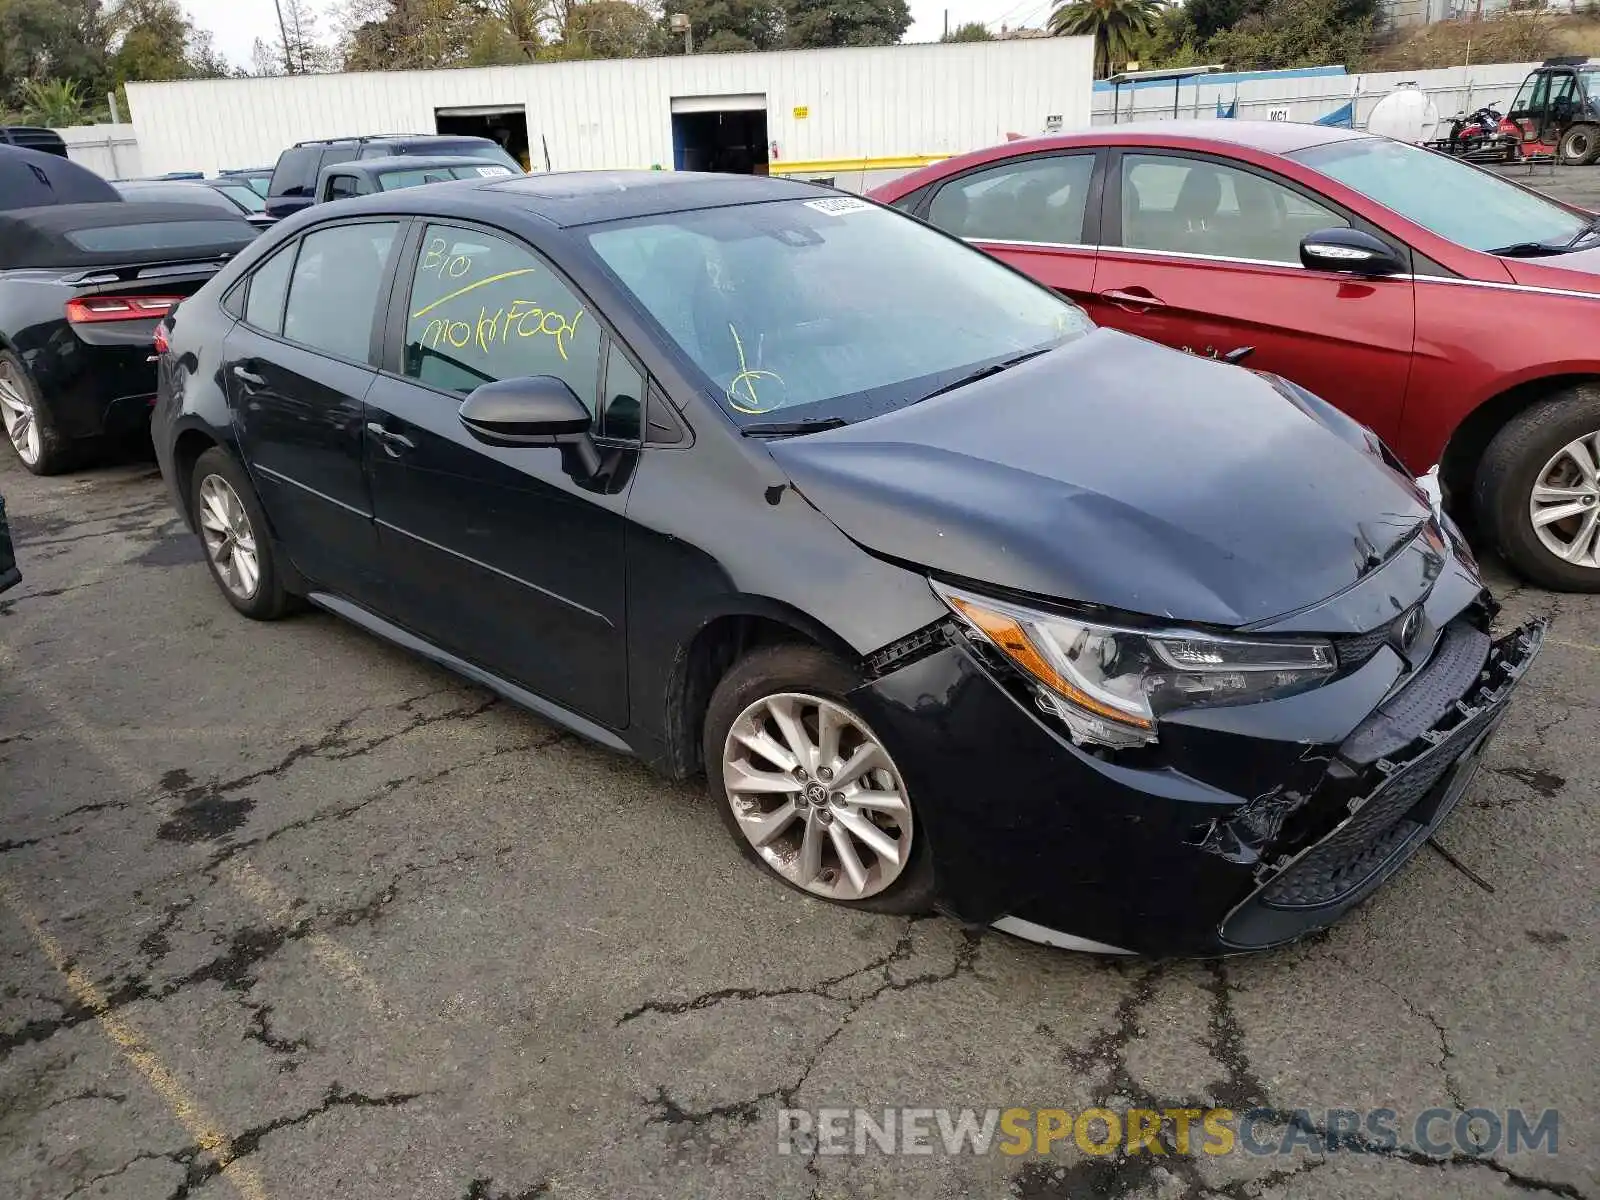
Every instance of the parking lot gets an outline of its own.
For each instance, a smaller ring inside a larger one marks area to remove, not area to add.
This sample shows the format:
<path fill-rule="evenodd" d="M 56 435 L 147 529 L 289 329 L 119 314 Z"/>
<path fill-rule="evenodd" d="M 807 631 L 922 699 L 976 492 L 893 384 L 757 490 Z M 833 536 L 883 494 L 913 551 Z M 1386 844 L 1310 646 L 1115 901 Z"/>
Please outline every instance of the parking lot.
<path fill-rule="evenodd" d="M 0 604 L 0 1197 L 525 1200 L 531 1197 L 1495 1197 L 1600 1197 L 1600 1087 L 1594 1017 L 1600 762 L 1600 602 L 1522 587 L 1488 563 L 1505 625 L 1541 613 L 1553 621 L 1545 649 L 1463 804 L 1417 861 L 1338 928 L 1285 951 L 1218 962 L 1114 962 L 1043 948 L 936 916 L 911 920 L 844 912 L 775 885 L 744 863 L 697 784 L 676 786 L 322 613 L 252 624 L 225 604 L 150 464 L 134 461 L 43 480 L 0 453 L 0 475 L 25 581 Z M 1301 1146 L 1288 1153 L 1085 1155 L 1069 1137 L 1050 1154 L 781 1154 L 780 1110 L 906 1106 L 934 1109 L 1261 1109 L 1259 1141 Z M 1554 1151 L 1432 1154 L 1406 1144 L 1320 1152 L 1332 1109 L 1397 1113 L 1402 1143 L 1419 1113 L 1558 1112 Z"/>

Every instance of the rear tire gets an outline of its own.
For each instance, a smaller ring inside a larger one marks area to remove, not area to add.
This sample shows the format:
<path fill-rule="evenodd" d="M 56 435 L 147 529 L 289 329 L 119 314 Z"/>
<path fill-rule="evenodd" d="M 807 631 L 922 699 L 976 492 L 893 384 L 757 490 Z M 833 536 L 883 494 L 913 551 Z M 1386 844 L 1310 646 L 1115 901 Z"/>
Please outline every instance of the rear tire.
<path fill-rule="evenodd" d="M 9 350 L 0 351 L 0 422 L 14 451 L 26 469 L 38 476 L 56 475 L 68 469 L 77 461 L 76 447 L 56 431 L 50 415 L 30 374 L 20 358 Z"/>
<path fill-rule="evenodd" d="M 809 896 L 856 910 L 914 915 L 930 910 L 935 891 L 927 833 L 903 779 L 882 743 L 844 698 L 864 681 L 859 673 L 836 656 L 807 643 L 760 646 L 738 661 L 717 685 L 707 709 L 703 738 L 708 790 L 738 847 L 765 872 Z"/>
<path fill-rule="evenodd" d="M 1585 124 L 1571 126 L 1562 136 L 1558 148 L 1558 159 L 1564 165 L 1576 166 L 1593 164 L 1600 156 L 1600 127 Z"/>
<path fill-rule="evenodd" d="M 1501 429 L 1486 449 L 1474 482 L 1473 497 L 1478 526 L 1491 539 L 1507 562 L 1528 580 L 1558 591 L 1600 592 L 1600 385 L 1566 389 L 1529 407 Z"/>
<path fill-rule="evenodd" d="M 255 620 L 275 620 L 289 611 L 291 599 L 284 587 L 267 519 L 245 470 L 225 451 L 215 446 L 199 456 L 194 468 L 190 490 L 193 524 L 201 540 L 210 574 L 229 603 L 242 614 Z"/>

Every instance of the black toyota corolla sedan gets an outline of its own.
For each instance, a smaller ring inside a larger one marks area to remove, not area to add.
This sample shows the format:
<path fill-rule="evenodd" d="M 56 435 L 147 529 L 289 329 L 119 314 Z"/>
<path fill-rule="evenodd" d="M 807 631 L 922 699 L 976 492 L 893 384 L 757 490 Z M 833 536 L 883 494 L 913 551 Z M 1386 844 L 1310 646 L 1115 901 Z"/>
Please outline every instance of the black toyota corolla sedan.
<path fill-rule="evenodd" d="M 1494 605 L 1456 532 L 1368 432 L 1290 383 L 1095 327 L 1074 305 L 954 239 L 879 205 L 799 182 L 699 175 L 579 173 L 450 183 L 314 207 L 268 232 L 167 319 L 154 430 L 163 473 L 227 600 L 248 617 L 277 618 L 302 597 L 677 779 L 700 771 L 736 843 L 763 869 L 810 896 L 874 911 L 940 910 L 1050 944 L 1107 952 L 1214 953 L 1269 947 L 1330 923 L 1405 863 L 1457 802 L 1543 635 L 1537 624 L 1491 639 Z"/>

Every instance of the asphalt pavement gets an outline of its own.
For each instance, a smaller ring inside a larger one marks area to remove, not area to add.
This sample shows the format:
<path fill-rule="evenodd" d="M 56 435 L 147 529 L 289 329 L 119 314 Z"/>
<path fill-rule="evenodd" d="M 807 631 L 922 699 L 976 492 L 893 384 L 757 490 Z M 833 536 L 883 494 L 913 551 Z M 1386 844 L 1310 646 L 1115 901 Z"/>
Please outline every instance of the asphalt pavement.
<path fill-rule="evenodd" d="M 1046 949 L 946 920 L 851 915 L 768 882 L 740 858 L 698 785 L 674 785 L 322 613 L 261 625 L 238 617 L 219 595 L 150 464 L 137 461 L 43 481 L 3 451 L 0 472 L 25 581 L 0 604 L 0 1197 L 141 1200 L 528 1200 L 532 1197 L 1290 1198 L 1600 1196 L 1596 862 L 1600 862 L 1600 600 L 1524 589 L 1490 565 L 1506 622 L 1546 613 L 1552 634 L 1470 792 L 1431 848 L 1342 925 L 1289 950 L 1217 962 L 1114 962 Z M 1255 1111 L 1251 1145 L 1290 1153 L 1178 1153 L 1171 1122 L 1158 1153 L 1087 1154 L 1069 1133 L 1050 1152 L 933 1153 L 822 1153 L 778 1135 L 825 1107 L 883 1109 L 1024 1109 L 1028 1129 L 1094 1108 Z M 1454 1120 L 1473 1108 L 1557 1122 L 1532 1152 L 1451 1147 Z M 1330 1152 L 1331 1110 L 1392 1110 L 1395 1145 L 1364 1133 Z M 1409 1133 L 1429 1110 L 1439 1144 L 1420 1149 Z"/>

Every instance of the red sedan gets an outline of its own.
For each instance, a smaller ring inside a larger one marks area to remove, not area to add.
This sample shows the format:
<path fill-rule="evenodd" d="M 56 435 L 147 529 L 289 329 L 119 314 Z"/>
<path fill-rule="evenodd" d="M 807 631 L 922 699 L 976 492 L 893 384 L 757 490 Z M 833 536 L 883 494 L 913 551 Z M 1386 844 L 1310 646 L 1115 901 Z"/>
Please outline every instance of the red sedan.
<path fill-rule="evenodd" d="M 1335 404 L 1376 431 L 1418 475 L 1438 464 L 1446 498 L 1526 577 L 1556 589 L 1600 592 L 1600 221 L 1495 174 L 1412 146 L 1352 131 L 1274 122 L 1172 121 L 1017 141 L 941 162 L 880 187 L 873 195 L 974 243 L 1078 302 L 1102 324 L 1200 354 L 1225 357 L 1249 347 L 1249 366 L 1284 376 Z"/>

